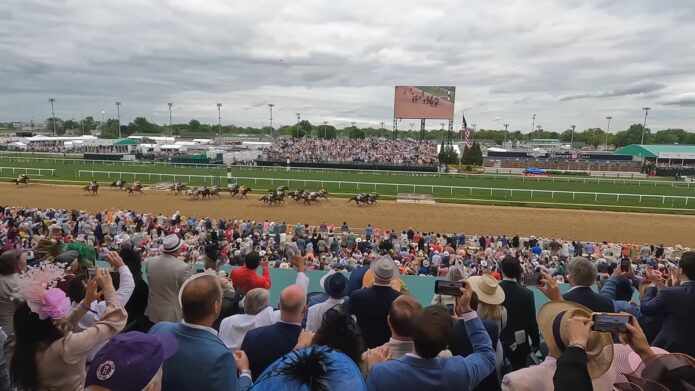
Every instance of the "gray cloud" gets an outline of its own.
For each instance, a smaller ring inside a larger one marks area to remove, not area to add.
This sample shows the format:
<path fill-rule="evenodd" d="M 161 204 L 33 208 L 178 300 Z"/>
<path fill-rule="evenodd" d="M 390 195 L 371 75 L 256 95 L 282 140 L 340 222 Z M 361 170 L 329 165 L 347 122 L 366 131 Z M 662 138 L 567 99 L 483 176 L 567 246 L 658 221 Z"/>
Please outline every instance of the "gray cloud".
<path fill-rule="evenodd" d="M 573 122 L 580 128 L 602 126 L 605 115 L 614 116 L 611 129 L 620 130 L 639 120 L 641 106 L 654 106 L 649 118 L 653 127 L 685 127 L 695 120 L 687 93 L 695 90 L 695 25 L 683 22 L 695 18 L 695 3 L 689 0 L 637 1 L 628 7 L 599 0 L 542 0 L 479 2 L 468 0 L 386 0 L 349 0 L 338 2 L 260 0 L 253 2 L 206 1 L 204 5 L 191 0 L 125 0 L 118 2 L 31 0 L 4 0 L 0 5 L 0 121 L 26 121 L 33 116 L 38 120 L 49 117 L 48 97 L 56 98 L 56 115 L 66 118 L 100 114 L 115 115 L 114 100 L 122 101 L 121 111 L 124 122 L 141 115 L 160 123 L 168 122 L 167 102 L 174 102 L 174 121 L 199 120 L 216 124 L 216 102 L 223 102 L 222 122 L 255 127 L 268 122 L 267 103 L 274 103 L 274 125 L 294 123 L 296 111 L 311 122 L 347 126 L 351 120 L 363 124 L 390 123 L 393 112 L 393 85 L 457 85 L 456 123 L 465 107 L 467 120 L 481 128 L 500 128 L 500 117 L 514 130 L 529 131 L 533 112 L 546 129 L 564 129 Z M 438 129 L 440 120 L 427 125 Z"/>
<path fill-rule="evenodd" d="M 658 103 L 662 105 L 669 106 L 685 106 L 683 107 L 695 106 L 695 93 L 685 93 L 671 98 L 667 98 Z"/>

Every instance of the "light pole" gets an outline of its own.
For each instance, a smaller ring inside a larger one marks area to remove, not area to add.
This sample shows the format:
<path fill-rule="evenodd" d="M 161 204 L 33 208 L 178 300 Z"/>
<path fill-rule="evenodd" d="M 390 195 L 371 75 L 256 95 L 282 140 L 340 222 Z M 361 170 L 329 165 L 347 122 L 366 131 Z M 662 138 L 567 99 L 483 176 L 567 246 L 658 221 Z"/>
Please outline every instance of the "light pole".
<path fill-rule="evenodd" d="M 383 121 L 379 124 L 381 124 L 380 133 L 380 138 L 383 138 L 384 123 Z"/>
<path fill-rule="evenodd" d="M 102 115 L 102 122 L 101 129 L 101 133 L 102 135 L 105 129 L 105 112 L 103 109 L 101 113 Z"/>
<path fill-rule="evenodd" d="M 169 125 L 170 131 L 170 137 L 173 137 L 172 118 L 172 109 L 173 103 L 169 102 L 170 103 L 167 103 L 169 111 L 170 127 Z"/>
<path fill-rule="evenodd" d="M 531 132 L 533 132 L 535 127 L 535 122 L 536 114 L 533 114 L 532 117 L 532 123 Z"/>
<path fill-rule="evenodd" d="M 606 118 L 608 121 L 606 135 L 606 150 L 608 150 L 608 140 L 610 128 L 610 123 L 613 118 L 612 116 L 607 116 Z"/>
<path fill-rule="evenodd" d="M 440 123 L 441 129 L 441 141 L 443 145 L 444 142 L 444 129 L 445 123 Z"/>
<path fill-rule="evenodd" d="M 49 101 L 51 105 L 52 116 L 53 134 L 55 136 L 57 135 L 56 128 L 56 124 L 54 110 L 54 105 L 55 99 L 53 98 L 49 98 Z"/>
<path fill-rule="evenodd" d="M 571 137 L 570 150 L 572 149 L 573 145 L 574 134 L 576 126 L 576 125 L 572 124 L 574 125 L 569 126 L 572 128 Z"/>
<path fill-rule="evenodd" d="M 221 109 L 222 105 L 221 103 L 217 103 L 216 105 L 218 110 L 218 136 L 221 135 Z"/>
<path fill-rule="evenodd" d="M 644 107 L 641 109 L 645 111 L 645 113 L 643 126 L 643 130 L 640 144 L 644 144 L 644 140 L 646 129 L 646 123 L 648 112 L 648 111 L 652 109 L 649 107 Z"/>
<path fill-rule="evenodd" d="M 297 123 L 301 122 L 301 117 L 300 113 L 295 113 L 297 118 Z"/>
<path fill-rule="evenodd" d="M 326 139 L 327 125 L 327 121 L 323 121 L 324 135 L 324 139 Z"/>
<path fill-rule="evenodd" d="M 271 136 L 273 135 L 274 131 L 272 121 L 273 123 L 273 119 L 272 110 L 275 105 L 273 104 L 268 104 L 270 116 L 270 120 Z"/>
<path fill-rule="evenodd" d="M 505 126 L 504 137 L 504 141 L 506 144 L 507 136 L 507 131 L 509 124 L 503 124 L 504 128 Z"/>
<path fill-rule="evenodd" d="M 118 132 L 118 137 L 120 140 L 121 136 L 120 117 L 120 107 L 121 103 L 120 101 L 116 101 L 115 103 L 117 110 L 117 114 Z"/>

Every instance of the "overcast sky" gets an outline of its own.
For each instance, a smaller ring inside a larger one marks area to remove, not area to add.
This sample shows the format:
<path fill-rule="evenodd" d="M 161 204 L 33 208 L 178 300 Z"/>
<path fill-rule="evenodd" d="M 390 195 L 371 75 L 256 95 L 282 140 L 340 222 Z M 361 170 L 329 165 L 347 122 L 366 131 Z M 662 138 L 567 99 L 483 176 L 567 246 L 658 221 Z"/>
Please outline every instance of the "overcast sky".
<path fill-rule="evenodd" d="M 616 1 L 594 0 L 378 0 L 282 0 L 129 0 L 107 1 L 81 0 L 1 0 L 0 5 L 0 121 L 40 121 L 50 116 L 49 97 L 56 98 L 55 115 L 64 119 L 86 115 L 115 117 L 115 100 L 121 101 L 122 122 L 141 116 L 158 123 L 168 123 L 167 102 L 173 102 L 173 122 L 217 122 L 216 102 L 222 102 L 222 122 L 248 126 L 268 125 L 268 103 L 275 104 L 273 125 L 296 123 L 295 112 L 314 123 L 325 121 L 340 127 L 355 121 L 361 126 L 392 123 L 394 85 L 453 85 L 457 87 L 455 129 L 460 128 L 463 109 L 469 123 L 488 129 L 510 124 L 510 130 L 530 131 L 532 113 L 537 114 L 536 123 L 548 130 L 562 130 L 575 123 L 578 129 L 606 126 L 605 116 L 613 115 L 612 132 L 643 120 L 642 106 L 652 106 L 647 127 L 658 129 L 675 126 L 695 131 L 695 0 Z M 412 121 L 403 119 L 398 128 L 407 129 Z M 427 126 L 438 128 L 441 121 L 433 120 Z"/>

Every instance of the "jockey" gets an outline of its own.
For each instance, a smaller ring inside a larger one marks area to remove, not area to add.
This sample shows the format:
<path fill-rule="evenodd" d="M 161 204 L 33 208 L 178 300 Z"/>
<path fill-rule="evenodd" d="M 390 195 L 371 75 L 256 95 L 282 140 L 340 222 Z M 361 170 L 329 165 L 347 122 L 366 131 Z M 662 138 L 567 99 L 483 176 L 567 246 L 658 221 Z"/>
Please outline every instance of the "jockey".
<path fill-rule="evenodd" d="M 93 179 L 90 183 L 90 187 L 95 187 L 97 186 L 97 182 L 94 180 Z"/>

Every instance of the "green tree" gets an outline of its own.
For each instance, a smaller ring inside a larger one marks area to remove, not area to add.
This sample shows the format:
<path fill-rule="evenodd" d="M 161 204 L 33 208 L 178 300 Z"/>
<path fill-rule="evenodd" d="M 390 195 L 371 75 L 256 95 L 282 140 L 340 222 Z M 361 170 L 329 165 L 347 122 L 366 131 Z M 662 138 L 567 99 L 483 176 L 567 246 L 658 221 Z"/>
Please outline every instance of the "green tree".
<path fill-rule="evenodd" d="M 114 139 L 118 138 L 118 121 L 112 118 L 106 119 L 106 121 L 101 131 L 100 138 L 109 139 Z"/>
<path fill-rule="evenodd" d="M 633 124 L 627 130 L 623 131 L 617 132 L 615 136 L 615 144 L 617 147 L 621 147 L 633 144 L 640 144 L 641 142 L 643 130 L 644 128 L 642 124 Z M 649 128 L 648 127 L 644 133 L 644 144 L 649 144 L 653 142 L 653 137 Z"/>
<path fill-rule="evenodd" d="M 468 147 L 468 145 L 464 145 L 464 148 L 461 159 L 461 164 L 467 165 L 471 165 L 475 163 L 474 162 L 473 157 L 471 152 L 471 148 Z"/>
<path fill-rule="evenodd" d="M 75 121 L 71 119 L 69 120 L 64 121 L 63 126 L 66 132 L 70 131 L 72 133 L 81 133 L 80 128 L 80 123 Z"/>
<path fill-rule="evenodd" d="M 305 137 L 308 135 L 307 134 L 304 130 L 297 126 L 288 126 L 289 133 L 288 134 L 293 138 L 300 138 Z"/>
<path fill-rule="evenodd" d="M 90 134 L 94 131 L 93 130 L 97 128 L 97 124 L 92 116 L 88 116 L 81 120 L 80 128 L 83 132 L 83 134 Z"/>
<path fill-rule="evenodd" d="M 454 164 L 458 163 L 458 155 L 454 149 L 451 145 L 444 145 L 440 150 L 438 157 L 440 164 Z"/>
<path fill-rule="evenodd" d="M 480 144 L 474 142 L 471 148 L 471 159 L 473 162 L 473 164 L 477 165 L 482 166 L 483 160 L 483 156 Z"/>
<path fill-rule="evenodd" d="M 335 139 L 337 135 L 337 131 L 335 127 L 331 125 L 320 125 L 316 127 L 316 135 L 318 138 L 327 139 Z"/>
<path fill-rule="evenodd" d="M 128 128 L 130 134 L 139 133 L 159 133 L 162 131 L 158 125 L 148 122 L 145 117 L 136 117 L 133 122 L 129 123 Z"/>
<path fill-rule="evenodd" d="M 358 128 L 353 126 L 354 127 L 349 128 L 349 138 L 352 139 L 364 139 L 366 136 L 364 130 Z"/>
<path fill-rule="evenodd" d="M 654 144 L 681 144 L 685 143 L 688 137 L 688 133 L 682 129 L 665 129 L 657 132 L 654 137 Z"/>
<path fill-rule="evenodd" d="M 307 120 L 301 120 L 298 124 L 294 125 L 303 132 L 305 136 L 307 136 L 311 135 L 313 127 L 311 123 Z"/>
<path fill-rule="evenodd" d="M 63 135 L 65 134 L 64 121 L 61 119 L 56 117 L 55 120 L 55 131 L 56 135 Z M 54 124 L 52 116 L 51 118 L 46 119 L 46 128 L 49 132 L 53 132 L 54 130 Z"/>
<path fill-rule="evenodd" d="M 193 132 L 200 132 L 201 130 L 201 123 L 197 120 L 193 119 L 189 121 L 188 127 L 188 131 Z"/>

